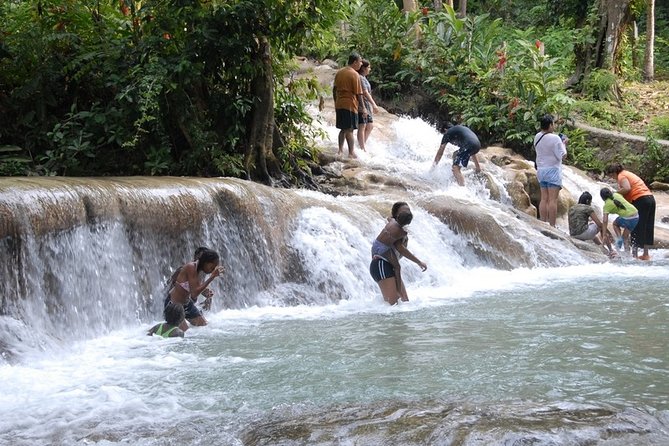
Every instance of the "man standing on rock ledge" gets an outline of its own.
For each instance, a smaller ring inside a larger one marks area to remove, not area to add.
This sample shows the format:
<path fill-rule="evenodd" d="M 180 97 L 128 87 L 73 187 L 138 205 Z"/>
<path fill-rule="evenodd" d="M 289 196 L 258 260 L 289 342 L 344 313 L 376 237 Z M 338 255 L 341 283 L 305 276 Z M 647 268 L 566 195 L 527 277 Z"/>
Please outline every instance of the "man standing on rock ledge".
<path fill-rule="evenodd" d="M 338 137 L 338 155 L 343 154 L 343 149 L 344 139 L 347 142 L 350 158 L 357 158 L 354 152 L 355 142 L 353 132 L 358 126 L 358 104 L 364 104 L 363 92 L 360 78 L 358 71 L 362 64 L 362 57 L 356 53 L 352 53 L 349 57 L 347 66 L 338 70 L 334 78 L 333 93 L 333 97 L 335 102 L 336 118 L 336 126 L 340 131 Z M 361 114 L 366 115 L 365 106 L 360 106 Z"/>

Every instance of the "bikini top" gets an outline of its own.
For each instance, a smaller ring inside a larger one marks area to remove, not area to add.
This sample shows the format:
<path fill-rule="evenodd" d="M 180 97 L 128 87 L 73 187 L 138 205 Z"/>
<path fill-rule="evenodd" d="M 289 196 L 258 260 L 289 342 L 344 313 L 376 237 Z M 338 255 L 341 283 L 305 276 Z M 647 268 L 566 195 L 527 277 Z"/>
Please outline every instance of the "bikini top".
<path fill-rule="evenodd" d="M 164 325 L 168 325 L 165 323 L 161 323 L 155 333 L 157 335 L 166 338 L 170 337 L 170 335 L 177 327 L 175 326 L 164 332 L 163 331 Z"/>

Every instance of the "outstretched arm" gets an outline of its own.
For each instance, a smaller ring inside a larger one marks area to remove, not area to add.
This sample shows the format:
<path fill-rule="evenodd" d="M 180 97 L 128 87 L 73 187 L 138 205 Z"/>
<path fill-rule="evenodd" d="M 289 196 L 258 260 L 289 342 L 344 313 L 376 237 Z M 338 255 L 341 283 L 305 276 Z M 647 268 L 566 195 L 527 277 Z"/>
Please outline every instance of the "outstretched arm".
<path fill-rule="evenodd" d="M 395 247 L 399 253 L 403 255 L 403 256 L 417 264 L 424 272 L 427 268 L 427 265 L 420 260 L 411 253 L 408 249 L 402 242 L 402 240 L 398 240 L 395 244 Z"/>
<path fill-rule="evenodd" d="M 441 144 L 438 150 L 433 163 L 433 167 L 437 165 L 440 161 L 443 155 L 445 148 L 446 144 Z"/>

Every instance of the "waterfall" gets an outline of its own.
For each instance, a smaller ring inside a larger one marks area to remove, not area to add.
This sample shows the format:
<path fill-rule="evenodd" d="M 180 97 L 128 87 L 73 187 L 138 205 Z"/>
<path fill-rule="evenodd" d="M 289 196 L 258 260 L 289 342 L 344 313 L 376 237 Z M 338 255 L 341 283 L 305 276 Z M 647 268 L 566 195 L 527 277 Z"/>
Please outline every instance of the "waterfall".
<path fill-rule="evenodd" d="M 166 178 L 0 178 L 0 290 L 2 297 L 0 324 L 0 347 L 8 358 L 28 349 L 48 349 L 73 339 L 92 338 L 113 327 L 131 327 L 160 319 L 166 281 L 174 269 L 189 260 L 195 247 L 203 245 L 218 251 L 227 272 L 213 283 L 214 310 L 269 306 L 325 305 L 344 301 L 374 302 L 380 296 L 368 272 L 370 242 L 382 227 L 394 201 L 403 200 L 411 204 L 415 217 L 410 227 L 410 249 L 430 266 L 425 274 L 409 263 L 404 274 L 410 292 L 456 286 L 463 272 L 473 268 L 508 269 L 581 264 L 590 260 L 567 241 L 537 235 L 536 220 L 513 210 L 504 191 L 496 200 L 477 178 L 468 176 L 468 187 L 453 186 L 447 160 L 434 170 L 429 169 L 440 135 L 422 120 L 401 118 L 369 144 L 369 152 L 361 154 L 361 182 L 367 181 L 363 173 L 376 172 L 410 186 L 390 187 L 371 193 L 337 197 L 304 190 L 282 190 L 234 179 Z M 484 168 L 500 187 L 505 183 L 502 171 L 490 162 Z"/>

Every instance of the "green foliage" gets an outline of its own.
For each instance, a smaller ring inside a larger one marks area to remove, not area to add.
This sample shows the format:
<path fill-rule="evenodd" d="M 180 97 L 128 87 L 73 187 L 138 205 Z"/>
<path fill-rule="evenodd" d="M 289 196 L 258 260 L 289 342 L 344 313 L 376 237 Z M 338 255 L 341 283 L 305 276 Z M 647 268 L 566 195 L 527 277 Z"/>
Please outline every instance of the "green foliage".
<path fill-rule="evenodd" d="M 388 0 L 359 0 L 353 3 L 353 9 L 348 23 L 344 34 L 342 46 L 346 50 L 339 62 L 344 62 L 350 52 L 356 51 L 369 60 L 374 69 L 370 75 L 370 80 L 374 85 L 374 92 L 382 96 L 391 97 L 406 89 L 401 80 L 401 76 L 394 75 L 403 69 L 402 59 L 410 49 L 415 30 L 412 26 L 415 18 L 404 16 L 399 8 L 389 7 Z"/>
<path fill-rule="evenodd" d="M 584 121 L 594 126 L 605 129 L 623 130 L 626 123 L 640 121 L 643 117 L 641 111 L 628 104 L 624 104 L 620 105 L 606 101 L 600 101 L 580 100 L 575 102 L 573 109 L 575 113 Z"/>
<path fill-rule="evenodd" d="M 605 69 L 595 69 L 586 76 L 583 81 L 583 93 L 593 100 L 604 101 L 613 101 L 617 100 L 616 91 L 618 87 L 618 81 L 616 76 L 612 71 Z"/>
<path fill-rule="evenodd" d="M 666 116 L 657 116 L 652 118 L 649 125 L 650 129 L 650 133 L 654 138 L 663 139 L 669 139 L 669 116 L 665 115 Z"/>
<path fill-rule="evenodd" d="M 664 146 L 659 144 L 653 136 L 647 135 L 647 141 L 646 150 L 644 154 L 642 170 L 640 173 L 644 178 L 650 178 L 657 181 L 665 182 L 669 181 L 669 150 Z"/>
<path fill-rule="evenodd" d="M 600 172 L 604 171 L 606 164 L 601 157 L 598 149 L 589 145 L 586 138 L 586 134 L 582 129 L 574 128 L 568 131 L 569 142 L 568 143 L 568 159 L 571 164 L 580 169 L 593 172 Z"/>
<path fill-rule="evenodd" d="M 254 109 L 253 81 L 260 73 L 258 36 L 268 36 L 272 46 L 272 64 L 275 72 L 273 89 L 279 97 L 290 87 L 283 82 L 287 61 L 307 47 L 322 55 L 333 41 L 335 26 L 345 10 L 336 0 L 213 0 L 147 1 L 127 0 L 67 0 L 30 0 L 0 2 L 0 122 L 4 122 L 0 144 L 20 146 L 32 154 L 29 169 L 38 174 L 97 175 L 121 174 L 238 175 Z M 280 106 L 275 109 L 277 121 L 302 143 L 308 139 L 308 115 Z M 306 97 L 295 94 L 291 100 L 296 108 L 305 107 Z"/>
<path fill-rule="evenodd" d="M 0 176 L 5 176 L 24 175 L 28 172 L 27 168 L 31 161 L 30 157 L 22 156 L 23 149 L 16 146 L 5 145 L 0 147 Z"/>

